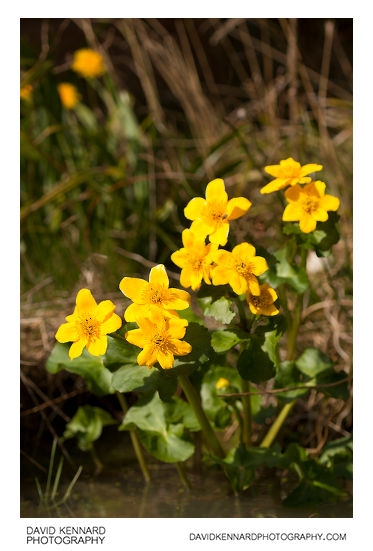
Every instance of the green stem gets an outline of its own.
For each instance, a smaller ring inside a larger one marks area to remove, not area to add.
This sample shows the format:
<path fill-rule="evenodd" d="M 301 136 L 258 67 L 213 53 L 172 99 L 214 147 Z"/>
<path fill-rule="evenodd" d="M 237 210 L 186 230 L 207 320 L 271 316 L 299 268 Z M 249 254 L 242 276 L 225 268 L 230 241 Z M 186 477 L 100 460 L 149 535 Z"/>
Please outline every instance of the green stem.
<path fill-rule="evenodd" d="M 294 361 L 296 357 L 296 343 L 302 314 L 304 293 L 297 295 L 296 305 L 295 305 L 292 323 L 288 333 L 287 347 L 288 351 L 288 361 Z M 259 447 L 269 447 L 271 446 L 279 431 L 293 407 L 296 401 L 294 400 L 282 406 L 283 407 Z M 301 250 L 300 269 L 306 269 L 307 253 L 307 248 L 302 248 Z"/>
<path fill-rule="evenodd" d="M 237 406 L 235 405 L 237 404 L 232 403 L 232 408 L 233 410 L 239 426 L 240 434 L 240 442 L 243 443 L 243 433 L 244 435 L 243 422 L 242 415 Z"/>
<path fill-rule="evenodd" d="M 151 478 L 145 459 L 142 448 L 135 429 L 129 430 L 132 444 L 134 450 L 143 475 L 146 482 L 149 482 Z M 116 393 L 117 397 L 122 409 L 123 413 L 126 414 L 128 410 L 127 404 L 125 398 L 121 393 L 117 391 Z"/>
<path fill-rule="evenodd" d="M 221 458 L 225 458 L 225 454 L 215 434 L 205 413 L 202 408 L 200 398 L 187 375 L 179 375 L 179 380 L 185 395 L 193 410 L 200 424 L 206 443 L 212 452 L 217 456 Z"/>
<path fill-rule="evenodd" d="M 277 435 L 282 425 L 290 412 L 296 401 L 295 399 L 291 402 L 286 404 L 282 409 L 277 417 L 259 447 L 270 447 Z"/>
<path fill-rule="evenodd" d="M 251 399 L 250 395 L 242 395 L 243 417 L 243 422 L 242 441 L 247 447 L 251 447 L 252 435 L 252 422 Z M 241 389 L 243 393 L 250 392 L 250 382 L 241 378 Z"/>
<path fill-rule="evenodd" d="M 191 489 L 191 484 L 187 476 L 185 468 L 183 463 L 181 462 L 176 462 L 175 465 L 182 483 L 186 488 Z"/>

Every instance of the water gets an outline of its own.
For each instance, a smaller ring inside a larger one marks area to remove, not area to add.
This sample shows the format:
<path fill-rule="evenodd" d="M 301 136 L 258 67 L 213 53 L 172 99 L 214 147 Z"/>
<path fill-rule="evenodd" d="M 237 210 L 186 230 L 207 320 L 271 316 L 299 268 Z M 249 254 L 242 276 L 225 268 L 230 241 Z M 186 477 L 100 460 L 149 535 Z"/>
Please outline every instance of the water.
<path fill-rule="evenodd" d="M 181 518 L 296 518 L 304 517 L 343 518 L 352 517 L 352 501 L 348 502 L 291 508 L 283 506 L 281 502 L 283 490 L 275 477 L 260 478 L 246 493 L 235 496 L 223 474 L 218 471 L 205 470 L 202 474 L 187 473 L 192 486 L 191 490 L 184 487 L 174 466 L 168 465 L 150 464 L 152 479 L 150 483 L 144 483 L 141 474 L 135 466 L 117 469 L 105 469 L 100 475 L 94 476 L 84 469 L 67 503 L 57 508 L 46 509 L 40 507 L 34 480 L 30 477 L 22 483 L 21 517 L 106 518 L 148 518 L 152 517 Z M 61 496 L 68 485 L 69 480 L 65 480 L 61 485 Z"/>

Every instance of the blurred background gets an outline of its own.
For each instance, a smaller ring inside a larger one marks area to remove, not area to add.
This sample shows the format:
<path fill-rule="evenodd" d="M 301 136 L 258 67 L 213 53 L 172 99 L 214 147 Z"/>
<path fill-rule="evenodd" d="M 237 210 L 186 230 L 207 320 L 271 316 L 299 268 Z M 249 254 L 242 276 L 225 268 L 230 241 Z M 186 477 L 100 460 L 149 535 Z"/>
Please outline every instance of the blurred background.
<path fill-rule="evenodd" d="M 122 314 L 127 304 L 117 285 L 124 275 L 146 276 L 151 266 L 164 262 L 176 287 L 178 270 L 170 260 L 170 254 L 181 246 L 181 231 L 189 225 L 182 212 L 190 197 L 203 195 L 207 183 L 215 177 L 224 178 L 229 196 L 245 195 L 253 204 L 248 214 L 231 226 L 231 240 L 249 241 L 273 251 L 281 241 L 281 216 L 283 208 L 280 194 L 260 195 L 259 190 L 269 180 L 262 168 L 291 156 L 302 163 L 320 163 L 325 167 L 319 178 L 326 182 L 328 192 L 341 198 L 341 239 L 328 259 L 309 258 L 309 267 L 314 294 L 305 310 L 300 337 L 303 346 L 318 346 L 348 371 L 351 362 L 352 286 L 352 19 L 21 19 L 21 361 L 21 419 L 22 453 L 26 468 L 39 461 L 44 437 L 62 433 L 65 422 L 86 399 L 84 382 L 64 372 L 51 376 L 44 369 L 45 361 L 54 344 L 54 332 L 72 310 L 78 289 L 88 286 L 97 300 L 112 299 L 117 305 L 117 313 Z M 351 400 L 341 409 L 334 399 L 323 400 L 317 417 L 332 424 L 341 437 L 351 426 Z M 100 76 L 86 78 L 71 68 L 75 51 L 87 47 L 101 54 L 103 66 Z M 308 415 L 308 447 L 317 447 L 324 437 L 318 424 L 321 420 Z M 297 415 L 310 411 L 318 399 L 313 393 Z M 75 86 L 63 98 L 61 83 Z"/>

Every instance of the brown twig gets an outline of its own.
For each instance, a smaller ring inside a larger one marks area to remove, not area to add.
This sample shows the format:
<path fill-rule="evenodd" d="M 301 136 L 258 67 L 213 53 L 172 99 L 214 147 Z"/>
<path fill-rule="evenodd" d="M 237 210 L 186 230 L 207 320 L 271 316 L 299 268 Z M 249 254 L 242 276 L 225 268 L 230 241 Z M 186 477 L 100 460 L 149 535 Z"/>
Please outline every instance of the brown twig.
<path fill-rule="evenodd" d="M 330 387 L 336 386 L 348 381 L 350 379 L 347 377 L 336 382 L 317 385 L 301 385 L 293 387 L 284 388 L 269 390 L 258 391 L 254 391 L 242 393 L 219 394 L 216 396 L 224 398 L 238 396 L 252 395 L 275 394 L 294 390 L 305 389 L 314 389 Z"/>

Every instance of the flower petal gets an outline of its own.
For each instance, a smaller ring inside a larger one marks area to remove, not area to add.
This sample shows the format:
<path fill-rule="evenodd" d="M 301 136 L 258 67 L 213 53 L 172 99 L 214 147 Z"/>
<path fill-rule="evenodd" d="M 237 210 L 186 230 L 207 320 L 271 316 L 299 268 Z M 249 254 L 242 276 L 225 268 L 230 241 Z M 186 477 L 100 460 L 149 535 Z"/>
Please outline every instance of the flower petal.
<path fill-rule="evenodd" d="M 125 311 L 124 316 L 125 321 L 130 322 L 136 322 L 138 318 L 146 317 L 146 316 L 148 312 L 148 305 L 146 305 L 133 303 L 129 305 Z"/>
<path fill-rule="evenodd" d="M 265 172 L 266 172 L 272 176 L 274 177 L 278 177 L 280 173 L 281 169 L 281 167 L 278 163 L 278 165 L 269 165 L 264 167 Z"/>
<path fill-rule="evenodd" d="M 192 346 L 188 343 L 186 341 L 182 341 L 177 339 L 171 339 L 170 341 L 172 345 L 174 355 L 178 355 L 182 356 L 186 355 L 190 353 L 192 349 Z"/>
<path fill-rule="evenodd" d="M 209 239 L 211 243 L 213 243 L 217 245 L 225 246 L 227 242 L 228 235 L 229 231 L 229 223 L 227 222 L 223 222 L 219 228 L 214 232 L 209 235 Z"/>
<path fill-rule="evenodd" d="M 147 336 L 142 329 L 134 329 L 129 331 L 125 334 L 125 336 L 126 340 L 130 343 L 141 348 L 143 348 L 149 344 L 149 340 Z"/>
<path fill-rule="evenodd" d="M 319 206 L 327 211 L 335 211 L 339 208 L 340 202 L 339 198 L 336 197 L 331 195 L 326 194 L 325 196 L 320 199 L 320 201 Z"/>
<path fill-rule="evenodd" d="M 120 281 L 119 287 L 123 294 L 129 298 L 134 302 L 138 304 L 144 304 L 143 294 L 149 284 L 147 281 L 137 278 L 125 277 Z"/>
<path fill-rule="evenodd" d="M 285 178 L 276 178 L 276 179 L 270 182 L 261 189 L 260 192 L 262 194 L 266 194 L 283 189 L 283 188 L 287 187 L 289 180 L 288 178 L 284 179 Z"/>
<path fill-rule="evenodd" d="M 87 289 L 81 289 L 78 293 L 78 294 L 76 298 L 76 305 L 79 312 L 92 312 L 96 309 L 97 305 L 97 304 L 91 293 L 91 291 Z"/>
<path fill-rule="evenodd" d="M 260 287 L 257 278 L 253 275 L 251 275 L 251 276 L 247 278 L 247 285 L 249 290 L 252 295 L 256 296 L 260 296 Z"/>
<path fill-rule="evenodd" d="M 300 205 L 296 203 L 291 203 L 286 206 L 286 207 L 283 213 L 282 220 L 285 221 L 299 221 L 303 215 L 304 212 Z"/>
<path fill-rule="evenodd" d="M 243 197 L 237 197 L 239 198 L 234 198 L 228 201 L 227 210 L 228 220 L 233 220 L 238 218 L 245 214 L 251 206 L 253 204 L 249 200 Z"/>
<path fill-rule="evenodd" d="M 165 353 L 159 350 L 158 349 L 156 353 L 157 359 L 157 360 L 163 369 L 170 369 L 173 367 L 174 363 L 174 356 L 172 352 L 170 351 L 165 352 Z"/>
<path fill-rule="evenodd" d="M 220 266 L 213 267 L 211 271 L 211 276 L 213 285 L 222 285 L 227 284 L 231 275 L 232 271 L 224 266 Z"/>
<path fill-rule="evenodd" d="M 59 328 L 56 333 L 55 337 L 58 342 L 63 343 L 73 341 L 77 341 L 79 338 L 79 332 L 75 323 L 63 323 Z"/>
<path fill-rule="evenodd" d="M 153 286 L 160 286 L 168 288 L 169 286 L 169 280 L 167 275 L 166 270 L 163 264 L 161 264 L 152 268 L 150 272 L 149 279 L 149 283 Z"/>
<path fill-rule="evenodd" d="M 293 186 L 289 188 L 285 191 L 285 196 L 288 202 L 295 202 L 299 201 L 300 197 L 303 193 L 301 186 L 297 185 Z"/>
<path fill-rule="evenodd" d="M 244 242 L 232 248 L 232 253 L 236 259 L 248 260 L 255 256 L 256 250 L 254 246 L 246 242 Z"/>
<path fill-rule="evenodd" d="M 188 254 L 185 248 L 183 248 L 178 250 L 171 254 L 171 259 L 174 264 L 181 268 L 183 268 L 185 265 L 188 259 Z"/>
<path fill-rule="evenodd" d="M 184 319 L 180 318 L 170 318 L 168 321 L 168 327 L 167 331 L 169 336 L 176 339 L 181 339 L 185 336 L 186 328 L 188 325 L 188 321 Z"/>
<path fill-rule="evenodd" d="M 72 344 L 69 350 L 69 356 L 71 360 L 74 359 L 82 354 L 84 348 L 88 340 L 84 339 L 80 339 Z"/>
<path fill-rule="evenodd" d="M 104 335 L 99 338 L 94 340 L 95 341 L 89 341 L 86 346 L 87 346 L 88 352 L 94 356 L 97 356 L 104 355 L 107 349 L 107 337 L 108 336 Z"/>
<path fill-rule="evenodd" d="M 229 283 L 233 290 L 236 294 L 240 295 L 246 292 L 248 285 L 247 280 L 242 276 L 236 272 L 234 271 L 235 272 L 231 272 L 229 279 Z"/>
<path fill-rule="evenodd" d="M 188 292 L 172 288 L 169 290 L 165 299 L 162 303 L 164 308 L 168 309 L 183 310 L 189 307 L 191 299 L 190 295 Z"/>
<path fill-rule="evenodd" d="M 204 218 L 202 219 L 198 219 L 192 222 L 192 224 L 190 228 L 190 230 L 195 236 L 200 238 L 201 240 L 211 233 L 215 231 L 215 226 L 207 220 Z"/>
<path fill-rule="evenodd" d="M 192 270 L 191 268 L 183 268 L 180 274 L 180 284 L 185 288 L 187 288 L 191 286 L 191 282 Z"/>
<path fill-rule="evenodd" d="M 113 303 L 113 302 L 109 300 L 105 300 L 105 301 L 100 302 L 95 313 L 95 317 L 98 321 L 103 322 L 108 319 L 109 319 L 112 314 L 113 314 L 116 307 Z"/>
<path fill-rule="evenodd" d="M 137 357 L 137 361 L 140 366 L 146 366 L 151 367 L 156 363 L 157 359 L 154 345 L 150 344 L 151 345 L 146 345 L 143 350 L 139 353 Z"/>
<path fill-rule="evenodd" d="M 101 326 L 101 330 L 102 330 L 104 334 L 112 333 L 116 331 L 122 326 L 122 322 L 121 318 L 117 314 L 113 313 L 111 317 L 104 321 Z"/>
<path fill-rule="evenodd" d="M 199 197 L 198 197 L 191 199 L 188 204 L 184 209 L 184 214 L 187 219 L 191 220 L 195 220 L 201 217 L 205 208 L 206 202 L 203 198 Z"/>
<path fill-rule="evenodd" d="M 310 192 L 314 195 L 319 197 L 323 197 L 325 193 L 326 185 L 325 183 L 319 180 L 317 181 L 311 182 L 305 186 L 304 190 L 308 192 Z"/>
<path fill-rule="evenodd" d="M 262 274 L 266 271 L 268 270 L 268 266 L 267 262 L 265 258 L 260 256 L 255 256 L 257 257 L 252 258 L 250 262 L 250 263 L 252 267 L 252 273 L 256 276 L 258 276 Z"/>
<path fill-rule="evenodd" d="M 303 166 L 302 166 L 300 171 L 300 175 L 301 177 L 306 176 L 311 173 L 319 171 L 323 169 L 323 167 L 322 165 L 314 164 L 307 164 Z"/>
<path fill-rule="evenodd" d="M 185 229 L 182 233 L 182 241 L 185 248 L 189 248 L 193 247 L 196 235 L 189 229 Z"/>
<path fill-rule="evenodd" d="M 217 201 L 220 203 L 226 203 L 229 199 L 225 190 L 224 179 L 215 179 L 209 183 L 206 188 L 206 199 L 208 203 Z"/>
<path fill-rule="evenodd" d="M 302 218 L 300 220 L 300 227 L 301 231 L 305 233 L 309 233 L 315 230 L 316 226 L 316 221 L 311 215 L 305 214 L 304 214 Z"/>
<path fill-rule="evenodd" d="M 324 221 L 328 220 L 328 215 L 326 210 L 322 208 L 319 207 L 314 211 L 312 213 L 313 218 L 317 221 L 326 222 Z"/>

